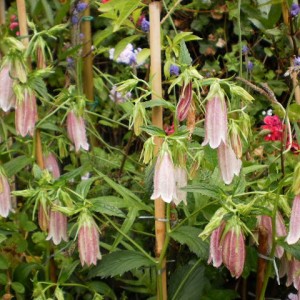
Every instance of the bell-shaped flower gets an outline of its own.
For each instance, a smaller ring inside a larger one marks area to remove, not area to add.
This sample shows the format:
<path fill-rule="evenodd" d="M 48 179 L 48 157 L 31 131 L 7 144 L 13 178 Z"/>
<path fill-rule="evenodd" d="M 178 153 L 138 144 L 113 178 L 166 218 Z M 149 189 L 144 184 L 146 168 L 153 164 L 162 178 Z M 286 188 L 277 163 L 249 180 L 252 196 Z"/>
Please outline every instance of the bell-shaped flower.
<path fill-rule="evenodd" d="M 221 143 L 218 149 L 218 163 L 222 178 L 225 184 L 229 184 L 233 181 L 234 175 L 238 176 L 240 172 L 242 165 L 242 161 L 236 157 L 235 153 L 234 152 L 230 146 L 223 143 Z"/>
<path fill-rule="evenodd" d="M 56 158 L 54 154 L 53 153 L 49 153 L 43 157 L 45 168 L 51 172 L 54 179 L 56 179 L 60 177 L 60 171 L 58 163 Z"/>
<path fill-rule="evenodd" d="M 210 250 L 208 263 L 211 263 L 212 261 L 213 266 L 217 268 L 220 267 L 223 261 L 222 258 L 222 254 L 221 239 L 225 226 L 225 222 L 222 222 L 219 227 L 214 230 L 211 235 L 210 240 Z"/>
<path fill-rule="evenodd" d="M 67 128 L 68 136 L 71 141 L 74 145 L 75 147 L 75 151 L 78 152 L 81 148 L 87 151 L 89 150 L 89 143 L 88 143 L 86 135 L 86 131 L 84 119 L 80 116 L 78 116 L 74 110 L 70 110 L 67 116 Z"/>
<path fill-rule="evenodd" d="M 87 264 L 89 266 L 93 264 L 96 265 L 98 259 L 101 259 L 101 256 L 99 246 L 99 235 L 98 228 L 94 220 L 91 216 L 86 213 L 83 213 L 80 218 L 80 226 L 78 232 L 78 248 L 80 257 L 81 265 Z"/>
<path fill-rule="evenodd" d="M 221 143 L 226 144 L 227 132 L 228 121 L 227 120 L 227 109 L 226 104 L 223 97 L 218 96 L 214 96 L 213 98 L 208 100 L 206 105 L 205 124 L 205 138 L 202 144 L 203 146 L 209 144 L 211 148 L 215 149 L 215 148 L 219 147 Z"/>
<path fill-rule="evenodd" d="M 10 211 L 13 211 L 12 207 L 10 191 L 10 187 L 7 178 L 2 174 L 0 174 L 0 216 L 5 217 L 5 218 L 8 216 Z"/>
<path fill-rule="evenodd" d="M 237 224 L 235 224 L 227 231 L 222 242 L 222 259 L 224 264 L 230 272 L 233 277 L 238 278 L 241 276 L 244 268 L 246 250 L 245 252 L 245 245 L 244 236 L 242 232 L 241 227 Z"/>
<path fill-rule="evenodd" d="M 300 225 L 299 227 L 300 221 L 300 195 L 296 195 L 293 201 L 291 216 L 290 220 L 289 231 L 286 241 L 289 244 L 296 244 L 300 237 Z"/>
<path fill-rule="evenodd" d="M 49 232 L 47 238 L 47 240 L 53 239 L 52 240 L 55 245 L 58 245 L 62 240 L 67 241 L 68 241 L 67 228 L 67 216 L 62 213 L 59 211 L 54 210 L 54 208 L 51 208 L 49 218 Z M 59 205 L 60 205 L 59 201 L 58 201 L 54 204 Z"/>
<path fill-rule="evenodd" d="M 192 86 L 192 82 L 188 82 L 190 83 L 185 84 L 181 91 L 180 98 L 177 105 L 176 112 L 177 117 L 179 121 L 183 121 L 187 118 L 188 112 L 191 106 L 192 102 L 192 91 L 193 93 Z"/>
<path fill-rule="evenodd" d="M 0 71 L 0 108 L 4 111 L 6 112 L 15 107 L 15 99 L 13 89 L 13 79 L 10 77 L 10 73 L 11 67 L 10 63 L 5 63 L 2 67 Z"/>
<path fill-rule="evenodd" d="M 175 167 L 175 171 L 174 176 L 175 174 L 176 193 L 177 199 L 175 197 L 173 200 L 176 205 L 177 205 L 182 201 L 185 203 L 183 204 L 187 204 L 187 191 L 182 190 L 182 188 L 186 187 L 188 178 L 187 177 L 187 173 L 185 169 L 181 167 Z"/>
<path fill-rule="evenodd" d="M 32 136 L 33 136 L 36 122 L 38 117 L 37 114 L 36 98 L 33 92 L 33 91 L 28 88 L 24 88 L 24 94 L 22 99 L 17 99 L 16 105 L 15 116 L 15 125 L 17 133 L 24 137 L 28 134 Z"/>
<path fill-rule="evenodd" d="M 155 167 L 154 174 L 154 191 L 151 197 L 154 200 L 160 198 L 169 204 L 172 200 L 177 201 L 176 188 L 175 173 L 175 169 L 170 155 L 168 151 L 163 151 L 163 153 L 158 156 Z"/>
<path fill-rule="evenodd" d="M 270 253 L 272 246 L 272 239 L 273 233 L 272 222 L 272 218 L 269 216 L 263 215 L 258 218 L 258 222 L 259 226 L 263 226 L 266 230 L 268 235 L 267 242 L 268 240 L 268 252 Z M 286 236 L 287 232 L 285 226 L 284 221 L 280 212 L 277 212 L 276 217 L 276 235 L 277 237 L 281 237 Z M 275 256 L 279 258 L 283 257 L 284 251 L 283 247 L 280 246 L 276 246 L 275 252 Z"/>
<path fill-rule="evenodd" d="M 49 217 L 48 208 L 46 204 L 39 203 L 38 214 L 38 221 L 39 227 L 40 227 L 42 231 L 46 232 L 48 230 L 49 222 Z"/>

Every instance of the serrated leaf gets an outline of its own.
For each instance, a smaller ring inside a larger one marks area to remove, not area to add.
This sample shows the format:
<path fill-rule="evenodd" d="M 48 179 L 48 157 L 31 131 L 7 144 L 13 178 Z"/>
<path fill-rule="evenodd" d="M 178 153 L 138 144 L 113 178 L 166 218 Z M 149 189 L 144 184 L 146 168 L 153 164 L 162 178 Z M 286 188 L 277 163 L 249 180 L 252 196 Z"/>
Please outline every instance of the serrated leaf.
<path fill-rule="evenodd" d="M 3 165 L 3 167 L 5 171 L 7 177 L 11 177 L 18 173 L 19 172 L 28 165 L 33 163 L 33 159 L 25 156 L 26 155 L 22 155 L 15 158 L 14 158 Z"/>
<path fill-rule="evenodd" d="M 154 136 L 165 137 L 166 135 L 165 131 L 162 129 L 158 127 L 151 125 L 147 126 L 141 126 L 142 130 L 146 132 L 148 134 L 152 136 Z"/>
<path fill-rule="evenodd" d="M 97 178 L 89 178 L 85 180 L 83 180 L 77 185 L 76 189 L 76 193 L 80 195 L 84 198 L 87 196 L 91 186 L 95 180 Z"/>
<path fill-rule="evenodd" d="M 109 254 L 103 256 L 102 260 L 99 262 L 97 266 L 90 271 L 89 275 L 90 279 L 92 277 L 99 276 L 103 278 L 112 277 L 124 274 L 124 273 L 137 268 L 154 266 L 153 262 L 142 254 L 138 252 L 127 250 L 122 251 L 116 251 Z"/>
<path fill-rule="evenodd" d="M 199 193 L 206 196 L 210 197 L 214 199 L 218 199 L 221 197 L 222 191 L 218 186 L 216 186 L 209 184 L 205 183 L 202 183 L 194 185 L 189 185 L 184 188 L 187 192 Z"/>
<path fill-rule="evenodd" d="M 103 203 L 101 203 L 98 201 L 96 202 L 94 202 L 92 207 L 90 208 L 94 211 L 97 212 L 111 216 L 115 216 L 123 218 L 127 217 L 126 216 L 121 210 L 111 205 Z"/>
<path fill-rule="evenodd" d="M 181 244 L 186 244 L 192 252 L 196 254 L 198 257 L 207 259 L 208 255 L 208 244 L 198 237 L 201 232 L 199 229 L 191 226 L 180 226 L 180 227 L 170 233 L 171 238 L 172 238 Z"/>
<path fill-rule="evenodd" d="M 11 285 L 12 289 L 17 293 L 23 294 L 25 291 L 25 287 L 23 286 L 24 285 L 18 282 L 12 282 Z"/>
<path fill-rule="evenodd" d="M 181 41 L 180 46 L 180 52 L 179 61 L 181 64 L 190 65 L 192 64 L 192 59 L 189 52 L 185 42 L 183 41 Z"/>

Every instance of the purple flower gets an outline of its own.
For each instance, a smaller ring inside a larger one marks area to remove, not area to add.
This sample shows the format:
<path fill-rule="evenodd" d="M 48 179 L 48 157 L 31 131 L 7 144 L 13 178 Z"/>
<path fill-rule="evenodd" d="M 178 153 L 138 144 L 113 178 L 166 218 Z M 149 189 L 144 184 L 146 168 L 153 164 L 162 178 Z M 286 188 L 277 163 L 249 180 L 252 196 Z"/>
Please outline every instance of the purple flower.
<path fill-rule="evenodd" d="M 130 99 L 131 99 L 132 96 L 131 92 L 126 93 L 125 95 L 117 91 L 117 86 L 114 85 L 110 91 L 109 98 L 114 102 L 117 104 L 123 103 Z"/>
<path fill-rule="evenodd" d="M 249 61 L 247 63 L 247 70 L 250 72 L 253 70 L 254 66 L 253 62 Z"/>
<path fill-rule="evenodd" d="M 249 50 L 248 46 L 244 45 L 242 48 L 242 52 L 243 54 L 247 54 Z"/>
<path fill-rule="evenodd" d="M 300 66 L 300 56 L 296 56 L 298 57 L 295 57 L 294 62 L 294 66 Z"/>
<path fill-rule="evenodd" d="M 150 22 L 145 19 L 147 18 L 143 18 L 141 22 L 141 29 L 145 32 L 149 32 L 150 28 Z"/>
<path fill-rule="evenodd" d="M 67 66 L 68 68 L 69 66 L 69 68 L 74 66 L 74 59 L 70 57 L 68 57 L 66 58 Z"/>
<path fill-rule="evenodd" d="M 178 76 L 180 71 L 180 68 L 176 65 L 171 65 L 170 68 L 170 74 L 176 76 Z"/>
<path fill-rule="evenodd" d="M 83 2 L 79 2 L 76 7 L 76 8 L 78 12 L 82 12 L 87 8 L 88 4 Z"/>
<path fill-rule="evenodd" d="M 120 54 L 117 58 L 116 61 L 119 63 L 123 63 L 129 65 L 136 64 L 136 58 L 137 54 L 141 51 L 141 48 L 134 49 L 133 45 L 130 42 Z M 109 57 L 112 61 L 114 58 L 115 49 L 111 48 L 109 51 Z"/>
<path fill-rule="evenodd" d="M 293 3 L 290 10 L 291 16 L 295 17 L 296 16 L 299 14 L 300 10 L 300 6 L 298 4 L 294 3 Z"/>
<path fill-rule="evenodd" d="M 71 21 L 73 25 L 77 25 L 79 23 L 79 19 L 77 15 L 75 14 L 73 14 L 71 18 Z"/>

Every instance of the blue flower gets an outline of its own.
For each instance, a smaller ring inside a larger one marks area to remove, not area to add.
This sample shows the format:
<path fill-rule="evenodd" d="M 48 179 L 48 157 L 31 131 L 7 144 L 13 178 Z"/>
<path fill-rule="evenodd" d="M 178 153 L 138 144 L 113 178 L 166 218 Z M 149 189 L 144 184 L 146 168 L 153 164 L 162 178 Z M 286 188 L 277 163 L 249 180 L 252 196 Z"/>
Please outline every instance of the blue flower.
<path fill-rule="evenodd" d="M 290 10 L 291 16 L 295 17 L 296 16 L 299 14 L 300 10 L 300 6 L 298 4 L 294 3 L 293 3 Z"/>
<path fill-rule="evenodd" d="M 247 70 L 250 72 L 253 70 L 254 66 L 253 62 L 249 61 L 248 60 L 247 66 Z"/>
<path fill-rule="evenodd" d="M 82 12 L 87 8 L 88 4 L 83 2 L 79 2 L 76 7 L 76 8 L 78 12 Z"/>
<path fill-rule="evenodd" d="M 300 66 L 300 56 L 296 57 L 295 56 L 294 62 L 294 66 Z"/>
<path fill-rule="evenodd" d="M 145 32 L 149 32 L 150 28 L 150 22 L 145 19 L 147 18 L 143 18 L 141 22 L 141 29 Z"/>
<path fill-rule="evenodd" d="M 242 52 L 243 54 L 247 54 L 249 50 L 248 46 L 244 45 L 242 48 Z"/>
<path fill-rule="evenodd" d="M 171 65 L 170 68 L 170 74 L 173 75 L 178 76 L 180 71 L 180 68 L 176 65 Z"/>
<path fill-rule="evenodd" d="M 71 18 L 71 22 L 74 26 L 75 25 L 79 23 L 79 19 L 77 15 L 75 14 L 74 15 L 73 14 Z"/>

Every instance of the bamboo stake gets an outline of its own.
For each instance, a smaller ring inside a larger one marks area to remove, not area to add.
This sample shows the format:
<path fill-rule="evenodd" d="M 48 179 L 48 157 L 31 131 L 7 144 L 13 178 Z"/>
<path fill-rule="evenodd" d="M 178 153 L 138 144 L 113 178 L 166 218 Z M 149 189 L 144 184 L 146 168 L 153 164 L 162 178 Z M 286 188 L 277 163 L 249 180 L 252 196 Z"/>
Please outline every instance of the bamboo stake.
<path fill-rule="evenodd" d="M 156 1 L 149 4 L 150 26 L 150 54 L 151 60 L 150 77 L 152 81 L 152 100 L 154 100 L 162 97 L 162 89 L 161 66 L 161 51 L 160 28 L 160 19 L 161 3 Z M 166 224 L 159 220 L 165 219 L 165 204 L 163 200 L 159 198 L 160 199 L 155 199 L 155 219 L 156 253 L 156 257 L 159 258 L 161 254 L 164 245 L 166 234 Z M 167 298 L 166 262 L 164 258 L 160 269 L 157 275 L 158 279 L 157 287 L 161 287 L 162 294 L 158 293 L 157 300 L 166 300 Z M 154 107 L 152 110 L 152 124 L 162 129 L 163 127 L 163 112 L 162 107 Z M 155 155 L 157 155 L 162 143 L 162 139 L 158 138 L 155 138 Z"/>
<path fill-rule="evenodd" d="M 27 19 L 26 7 L 25 0 L 17 0 L 17 10 L 18 14 L 19 28 L 20 36 L 25 47 L 27 47 L 29 42 L 28 36 Z"/>
<path fill-rule="evenodd" d="M 5 0 L 0 0 L 0 25 L 5 24 Z"/>
<path fill-rule="evenodd" d="M 90 13 L 89 0 L 84 0 L 84 2 L 88 4 L 88 8 L 84 11 L 83 20 L 81 24 L 81 30 L 84 36 L 83 43 L 83 47 L 82 51 L 83 55 L 83 90 L 87 98 L 92 101 L 94 100 L 94 96 L 93 71 L 93 66 L 92 47 L 91 24 L 91 22 L 87 20 L 84 20 L 84 17 L 89 17 Z"/>

